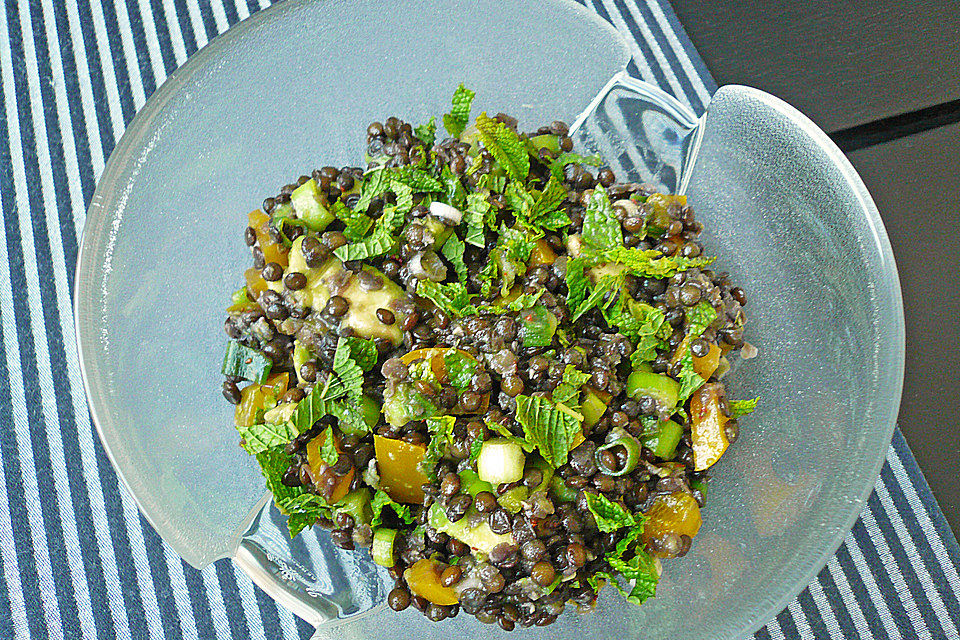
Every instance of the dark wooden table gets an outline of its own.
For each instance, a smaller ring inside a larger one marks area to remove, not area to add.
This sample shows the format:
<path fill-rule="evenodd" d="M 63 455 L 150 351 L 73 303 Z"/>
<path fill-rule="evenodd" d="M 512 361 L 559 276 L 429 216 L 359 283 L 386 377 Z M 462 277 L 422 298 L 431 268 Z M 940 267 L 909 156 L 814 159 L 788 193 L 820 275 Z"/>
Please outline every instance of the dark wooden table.
<path fill-rule="evenodd" d="M 893 245 L 903 291 L 907 336 L 906 372 L 899 424 L 956 535 L 960 535 L 960 386 L 960 259 L 956 253 L 960 218 L 960 5 L 954 0 L 850 0 L 673 0 L 678 16 L 719 84 L 748 84 L 775 94 L 803 111 L 829 133 L 848 154 L 875 199 Z"/>

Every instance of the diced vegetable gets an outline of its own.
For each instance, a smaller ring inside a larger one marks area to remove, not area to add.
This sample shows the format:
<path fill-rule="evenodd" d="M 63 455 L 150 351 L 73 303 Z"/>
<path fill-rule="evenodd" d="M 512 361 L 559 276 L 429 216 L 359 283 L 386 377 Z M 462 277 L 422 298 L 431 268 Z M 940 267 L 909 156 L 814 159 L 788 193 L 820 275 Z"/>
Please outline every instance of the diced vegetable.
<path fill-rule="evenodd" d="M 477 469 L 479 478 L 493 484 L 508 483 L 519 481 L 523 477 L 525 458 L 523 450 L 519 444 L 505 438 L 495 438 L 484 442 L 477 463 Z"/>
<path fill-rule="evenodd" d="M 520 313 L 522 342 L 525 347 L 549 346 L 552 342 L 558 325 L 558 318 L 542 305 L 537 305 L 530 309 Z"/>
<path fill-rule="evenodd" d="M 263 422 L 270 424 L 282 424 L 290 420 L 297 407 L 297 403 L 287 403 L 283 404 L 279 404 L 264 413 L 263 418 Z"/>
<path fill-rule="evenodd" d="M 518 486 L 506 491 L 498 497 L 498 504 L 509 512 L 515 514 L 521 510 L 523 501 L 529 497 L 529 492 L 526 486 Z"/>
<path fill-rule="evenodd" d="M 428 519 L 430 526 L 459 540 L 473 549 L 488 554 L 493 548 L 502 543 L 514 544 L 513 534 L 497 534 L 493 532 L 486 520 L 471 507 L 463 517 L 456 522 L 450 522 L 439 503 L 434 503 L 428 511 Z"/>
<path fill-rule="evenodd" d="M 383 528 L 379 528 L 374 533 L 371 551 L 372 558 L 376 564 L 387 568 L 392 567 L 396 564 L 395 551 L 395 542 L 397 535 L 397 531 L 393 529 Z"/>
<path fill-rule="evenodd" d="M 265 408 L 265 402 L 268 397 L 276 398 L 285 393 L 288 387 L 289 379 L 289 373 L 280 373 L 271 377 L 261 385 L 253 384 L 247 386 L 241 392 L 241 401 L 235 409 L 235 425 L 248 427 L 258 423 L 257 414 Z"/>
<path fill-rule="evenodd" d="M 706 384 L 691 396 L 690 407 L 692 445 L 695 470 L 700 471 L 708 468 L 719 460 L 729 445 L 725 430 L 728 419 L 720 409 L 720 398 L 724 388 L 720 383 Z"/>
<path fill-rule="evenodd" d="M 627 377 L 626 392 L 632 398 L 646 395 L 652 397 L 662 408 L 671 409 L 675 407 L 679 397 L 680 383 L 667 376 L 639 370 L 635 370 Z"/>
<path fill-rule="evenodd" d="M 556 253 L 547 241 L 543 238 L 539 238 L 531 252 L 528 263 L 530 267 L 545 265 L 552 265 L 556 258 Z"/>
<path fill-rule="evenodd" d="M 683 434 L 683 427 L 672 420 L 664 422 L 659 422 L 657 432 L 652 434 L 641 436 L 640 440 L 643 445 L 652 451 L 655 456 L 665 460 L 672 460 L 675 454 L 677 446 Z"/>
<path fill-rule="evenodd" d="M 483 491 L 493 492 L 494 488 L 492 484 L 486 481 L 480 480 L 476 472 L 469 468 L 460 471 L 461 486 L 465 488 L 468 494 L 475 497 L 479 493 Z"/>
<path fill-rule="evenodd" d="M 316 181 L 311 179 L 295 189 L 290 195 L 292 205 L 301 220 L 313 231 L 322 231 L 334 220 L 334 216 L 330 213 L 326 197 L 320 193 Z"/>
<path fill-rule="evenodd" d="M 403 572 L 404 579 L 412 593 L 438 605 L 452 605 L 458 603 L 458 596 L 452 588 L 444 587 L 440 582 L 441 566 L 436 562 L 429 559 L 421 559 Z"/>
<path fill-rule="evenodd" d="M 369 524 L 372 520 L 371 497 L 370 490 L 366 488 L 361 488 L 349 492 L 338 502 L 334 506 L 334 513 L 344 513 L 353 517 L 355 525 Z"/>
<path fill-rule="evenodd" d="M 447 226 L 444 222 L 433 216 L 427 216 L 420 219 L 421 225 L 422 223 L 434 238 L 434 243 L 429 247 L 434 250 L 439 250 L 450 236 L 453 230 L 453 226 Z"/>
<path fill-rule="evenodd" d="M 298 379 L 302 383 L 307 383 L 300 375 L 300 369 L 304 363 L 313 358 L 313 354 L 311 353 L 310 349 L 298 340 L 294 340 L 294 351 L 292 357 L 295 373 Z"/>
<path fill-rule="evenodd" d="M 717 344 L 710 343 L 710 349 L 707 355 L 702 357 L 692 356 L 694 371 L 705 380 L 709 380 L 712 375 L 716 372 L 719 366 L 722 354 L 721 348 Z M 691 340 L 691 336 L 687 336 L 678 346 L 671 362 L 672 365 L 681 358 L 687 351 Z"/>
<path fill-rule="evenodd" d="M 672 493 L 657 496 L 647 513 L 648 519 L 645 523 L 641 538 L 645 545 L 653 538 L 669 533 L 680 535 L 696 536 L 702 524 L 699 506 L 693 496 L 683 491 L 677 491 Z"/>
<path fill-rule="evenodd" d="M 307 279 L 307 287 L 291 293 L 300 303 L 318 311 L 323 309 L 334 292 L 348 301 L 348 311 L 340 318 L 341 326 L 351 328 L 357 336 L 370 339 L 383 338 L 390 340 L 395 347 L 402 343 L 402 326 L 405 316 L 397 307 L 397 303 L 406 296 L 400 286 L 372 266 L 364 265 L 362 270 L 381 279 L 384 285 L 378 290 L 367 290 L 361 287 L 356 274 L 344 268 L 343 264 L 335 255 L 316 268 L 308 267 L 302 249 L 303 236 L 294 240 L 289 256 L 290 264 L 289 270 L 303 273 Z M 390 310 L 395 315 L 395 323 L 387 325 L 381 322 L 375 313 L 382 308 Z"/>
<path fill-rule="evenodd" d="M 381 488 L 389 494 L 392 499 L 400 503 L 421 504 L 424 496 L 421 485 L 428 482 L 428 478 L 418 469 L 426 451 L 424 446 L 411 444 L 401 440 L 374 435 L 375 453 L 379 471 Z"/>
<path fill-rule="evenodd" d="M 601 447 L 597 449 L 595 458 L 598 466 L 601 472 L 613 476 L 621 476 L 632 472 L 638 465 L 640 458 L 640 445 L 636 438 L 625 432 L 623 432 L 620 437 L 615 439 Z M 611 451 L 615 454 L 622 450 L 625 454 L 625 459 L 623 463 L 616 468 L 611 468 L 606 464 L 603 453 L 606 451 Z"/>
<path fill-rule="evenodd" d="M 541 149 L 547 149 L 552 152 L 554 156 L 559 155 L 561 151 L 559 144 L 559 136 L 552 134 L 541 134 L 530 138 L 529 143 L 532 148 L 534 155 Z"/>
<path fill-rule="evenodd" d="M 252 267 L 247 269 L 244 273 L 248 295 L 249 298 L 254 301 L 258 300 L 261 294 L 268 289 L 267 282 L 262 278 L 261 271 Z"/>
<path fill-rule="evenodd" d="M 675 203 L 681 206 L 686 206 L 686 196 L 661 194 L 657 193 L 649 196 L 646 201 L 651 213 L 647 216 L 648 230 L 655 235 L 661 235 L 670 224 L 673 221 L 667 211 L 670 204 Z"/>
<path fill-rule="evenodd" d="M 327 437 L 327 430 L 325 430 L 309 442 L 306 449 L 308 462 L 315 478 L 320 478 L 329 467 L 322 457 L 321 448 Z M 355 468 L 351 467 L 345 475 L 339 478 L 328 494 L 323 496 L 330 505 L 337 503 L 346 496 L 355 475 Z M 334 445 L 339 454 L 343 454 L 339 436 L 334 433 Z"/>
<path fill-rule="evenodd" d="M 245 346 L 234 340 L 228 342 L 221 370 L 225 376 L 237 376 L 256 383 L 262 383 L 266 381 L 272 367 L 272 361 L 260 352 Z"/>
<path fill-rule="evenodd" d="M 269 231 L 269 224 L 270 218 L 260 210 L 256 210 L 248 215 L 248 225 L 253 228 L 257 238 L 259 246 L 264 255 L 265 263 L 276 262 L 282 267 L 288 266 L 288 248 L 281 243 L 275 242 L 270 238 Z"/>
<path fill-rule="evenodd" d="M 448 372 L 448 359 L 452 356 L 477 364 L 477 358 L 465 351 L 446 348 L 426 348 L 412 351 L 401 357 L 402 362 L 408 365 L 411 381 L 396 384 L 385 389 L 383 411 L 388 422 L 394 426 L 403 426 L 408 422 L 445 414 L 462 415 L 467 413 L 460 404 L 448 411 L 441 408 L 437 395 L 427 396 L 417 390 L 416 382 L 427 382 L 435 392 L 439 393 L 441 383 L 451 383 L 451 372 Z M 489 406 L 489 394 L 482 394 L 479 406 L 472 413 L 485 413 Z"/>
<path fill-rule="evenodd" d="M 550 493 L 558 502 L 571 502 L 577 499 L 578 494 L 577 490 L 567 486 L 564 479 L 558 475 L 554 475 L 550 482 Z"/>
<path fill-rule="evenodd" d="M 580 408 L 580 412 L 584 417 L 582 425 L 586 428 L 591 428 L 597 424 L 607 409 L 607 403 L 603 401 L 597 393 L 590 389 L 585 389 L 583 396 L 583 400 Z"/>

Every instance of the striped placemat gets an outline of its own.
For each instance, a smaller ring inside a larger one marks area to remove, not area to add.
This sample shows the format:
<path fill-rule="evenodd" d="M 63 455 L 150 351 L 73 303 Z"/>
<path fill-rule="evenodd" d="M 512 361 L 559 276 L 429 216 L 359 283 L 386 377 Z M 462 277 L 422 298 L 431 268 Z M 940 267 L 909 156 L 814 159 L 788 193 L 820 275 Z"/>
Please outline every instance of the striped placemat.
<path fill-rule="evenodd" d="M 270 3 L 242 0 L 5 0 L 0 16 L 0 201 L 4 215 L 0 248 L 0 459 L 4 479 L 0 486 L 0 638 L 243 639 L 309 638 L 313 629 L 278 607 L 227 561 L 196 571 L 167 549 L 120 486 L 92 428 L 82 387 L 72 326 L 71 293 L 79 237 L 97 177 L 126 124 L 162 81 L 210 38 Z M 960 550 L 899 431 L 870 502 L 834 558 L 800 597 L 757 634 L 757 638 L 959 638 Z M 626 35 L 634 52 L 629 72 L 668 91 L 700 113 L 716 86 L 665 0 L 586 0 L 586 4 Z"/>

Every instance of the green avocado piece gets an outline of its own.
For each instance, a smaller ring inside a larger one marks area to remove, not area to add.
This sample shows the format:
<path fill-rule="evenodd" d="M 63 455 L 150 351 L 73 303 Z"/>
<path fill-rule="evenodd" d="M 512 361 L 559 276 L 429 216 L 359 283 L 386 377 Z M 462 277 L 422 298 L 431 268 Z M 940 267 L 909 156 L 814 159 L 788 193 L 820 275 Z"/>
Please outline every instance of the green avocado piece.
<path fill-rule="evenodd" d="M 493 532 L 484 518 L 478 518 L 479 514 L 471 507 L 463 517 L 455 523 L 450 522 L 439 503 L 434 503 L 428 513 L 429 524 L 438 531 L 446 533 L 471 547 L 475 551 L 489 554 L 497 545 L 502 543 L 515 544 L 512 534 L 499 535 Z M 469 525 L 472 521 L 477 521 L 474 526 Z"/>
<path fill-rule="evenodd" d="M 341 326 L 351 327 L 357 336 L 370 339 L 386 338 L 396 347 L 402 343 L 403 335 L 401 327 L 406 316 L 398 310 L 397 303 L 406 296 L 401 287 L 375 268 L 368 265 L 363 265 L 363 270 L 382 279 L 384 285 L 379 290 L 369 291 L 362 288 L 356 274 L 344 268 L 340 259 L 332 255 L 321 267 L 313 268 L 308 267 L 302 251 L 303 236 L 295 240 L 290 252 L 288 272 L 301 272 L 307 279 L 307 286 L 292 294 L 304 305 L 320 312 L 332 295 L 339 295 L 349 302 L 348 312 L 341 318 Z M 382 323 L 377 317 L 376 311 L 382 308 L 390 310 L 395 314 L 395 322 L 389 325 Z"/>

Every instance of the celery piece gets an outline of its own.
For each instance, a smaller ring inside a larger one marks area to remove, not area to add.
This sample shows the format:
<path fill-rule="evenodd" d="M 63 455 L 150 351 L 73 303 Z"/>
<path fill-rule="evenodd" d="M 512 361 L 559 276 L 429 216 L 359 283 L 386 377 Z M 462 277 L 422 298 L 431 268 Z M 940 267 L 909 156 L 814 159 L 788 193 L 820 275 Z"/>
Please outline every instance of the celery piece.
<path fill-rule="evenodd" d="M 680 384 L 672 378 L 662 375 L 639 370 L 635 370 L 628 377 L 626 387 L 627 395 L 632 398 L 646 395 L 651 397 L 659 403 L 662 408 L 671 409 L 676 406 L 680 392 Z"/>
<path fill-rule="evenodd" d="M 657 432 L 653 434 L 643 436 L 639 439 L 643 445 L 652 451 L 655 456 L 665 460 L 671 460 L 675 455 L 677 446 L 683 434 L 683 427 L 672 420 L 659 423 Z"/>

